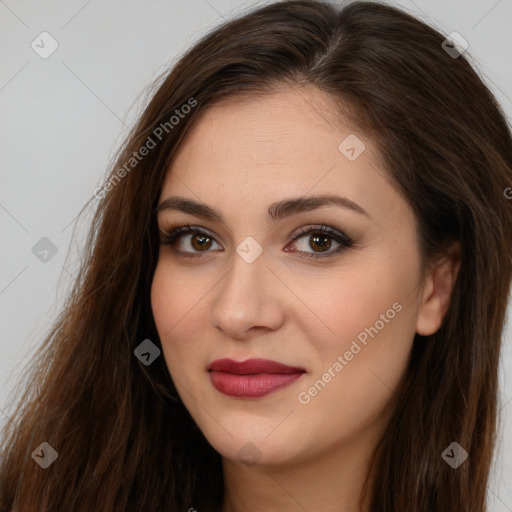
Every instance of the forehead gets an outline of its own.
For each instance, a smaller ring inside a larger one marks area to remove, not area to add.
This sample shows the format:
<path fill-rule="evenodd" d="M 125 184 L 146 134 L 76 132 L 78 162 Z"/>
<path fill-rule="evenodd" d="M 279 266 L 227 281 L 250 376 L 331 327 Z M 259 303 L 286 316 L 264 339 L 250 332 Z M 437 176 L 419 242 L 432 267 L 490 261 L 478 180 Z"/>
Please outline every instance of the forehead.
<path fill-rule="evenodd" d="M 347 196 L 358 197 L 373 184 L 382 187 L 386 179 L 379 165 L 377 151 L 371 140 L 348 125 L 331 97 L 315 88 L 289 88 L 279 89 L 274 92 L 251 97 L 228 98 L 210 107 L 193 125 L 174 156 L 163 183 L 162 198 L 170 194 L 195 195 L 199 197 L 236 198 L 269 202 L 293 195 L 339 192 Z M 340 150 L 340 144 L 354 136 L 364 143 L 364 149 L 358 158 L 351 161 Z"/>

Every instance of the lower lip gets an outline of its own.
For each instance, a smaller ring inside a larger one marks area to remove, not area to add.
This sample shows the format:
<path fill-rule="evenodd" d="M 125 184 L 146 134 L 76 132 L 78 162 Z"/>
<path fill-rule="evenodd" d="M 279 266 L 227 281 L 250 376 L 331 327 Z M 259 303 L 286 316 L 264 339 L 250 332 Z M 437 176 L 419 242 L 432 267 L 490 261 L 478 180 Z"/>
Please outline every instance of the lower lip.
<path fill-rule="evenodd" d="M 239 375 L 216 371 L 210 371 L 210 376 L 213 386 L 220 392 L 229 396 L 243 398 L 255 398 L 265 396 L 291 384 L 305 373 L 277 374 L 265 374 Z"/>

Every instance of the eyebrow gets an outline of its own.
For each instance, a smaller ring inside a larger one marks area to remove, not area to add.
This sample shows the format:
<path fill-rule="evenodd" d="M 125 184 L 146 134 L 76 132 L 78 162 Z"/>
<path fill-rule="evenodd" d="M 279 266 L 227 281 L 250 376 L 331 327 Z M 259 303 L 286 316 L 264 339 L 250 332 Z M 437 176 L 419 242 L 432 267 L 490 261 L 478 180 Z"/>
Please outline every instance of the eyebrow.
<path fill-rule="evenodd" d="M 345 197 L 334 195 L 319 195 L 317 196 L 311 196 L 287 199 L 273 203 L 268 207 L 268 216 L 271 220 L 275 221 L 300 213 L 314 210 L 323 207 L 332 205 L 349 209 L 353 211 L 366 216 L 371 219 L 370 214 L 364 209 L 356 203 Z M 220 212 L 214 208 L 205 204 L 180 196 L 174 196 L 166 199 L 159 204 L 155 210 L 157 213 L 164 210 L 172 210 L 190 214 L 206 219 L 217 221 L 221 223 L 225 222 Z"/>

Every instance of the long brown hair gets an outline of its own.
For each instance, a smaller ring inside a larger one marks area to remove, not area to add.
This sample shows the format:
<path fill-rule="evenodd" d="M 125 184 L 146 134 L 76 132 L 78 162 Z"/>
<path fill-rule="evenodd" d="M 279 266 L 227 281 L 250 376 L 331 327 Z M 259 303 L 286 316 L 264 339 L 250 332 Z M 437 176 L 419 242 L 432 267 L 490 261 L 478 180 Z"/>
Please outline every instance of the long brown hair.
<path fill-rule="evenodd" d="M 397 394 L 394 414 L 375 453 L 373 469 L 376 477 L 370 498 L 371 512 L 416 511 L 483 512 L 495 439 L 500 343 L 512 273 L 512 204 L 502 193 L 512 182 L 512 137 L 501 108 L 463 54 L 454 59 L 442 46 L 445 36 L 401 10 L 378 3 L 357 1 L 340 8 L 329 3 L 290 0 L 267 5 L 218 27 L 195 44 L 157 85 L 157 91 L 132 130 L 110 172 L 109 181 L 96 196 L 100 198 L 89 235 L 80 273 L 65 308 L 38 352 L 16 410 L 4 430 L 0 479 L 2 509 L 21 511 L 111 512 L 124 510 L 147 511 L 220 511 L 224 493 L 220 455 L 209 445 L 179 398 L 162 356 L 146 367 L 134 354 L 134 349 L 146 338 L 161 348 L 148 299 L 159 248 L 155 211 L 164 175 L 179 144 L 199 115 L 219 99 L 237 95 L 265 94 L 277 85 L 314 86 L 337 99 L 345 115 L 350 115 L 354 127 L 375 139 L 386 170 L 415 213 L 424 262 L 431 262 L 453 239 L 461 243 L 461 266 L 447 315 L 440 330 L 430 337 L 415 336 L 409 368 Z M 455 470 L 442 459 L 441 452 L 455 440 L 469 453 L 469 459 Z M 30 454 L 44 441 L 57 451 L 58 459 L 45 470 L 35 463 Z"/>

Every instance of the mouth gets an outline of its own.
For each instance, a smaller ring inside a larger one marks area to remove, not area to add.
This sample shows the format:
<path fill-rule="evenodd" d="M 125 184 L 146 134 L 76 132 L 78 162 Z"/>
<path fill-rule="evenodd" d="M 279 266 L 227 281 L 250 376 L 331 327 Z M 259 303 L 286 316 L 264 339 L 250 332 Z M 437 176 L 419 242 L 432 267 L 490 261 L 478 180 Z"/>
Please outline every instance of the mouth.
<path fill-rule="evenodd" d="M 242 362 L 238 362 L 231 359 L 220 359 L 212 362 L 208 368 L 213 386 L 220 392 L 228 396 L 240 398 L 256 398 L 268 395 L 290 385 L 307 372 L 304 368 L 294 367 L 266 359 L 250 359 Z"/>

